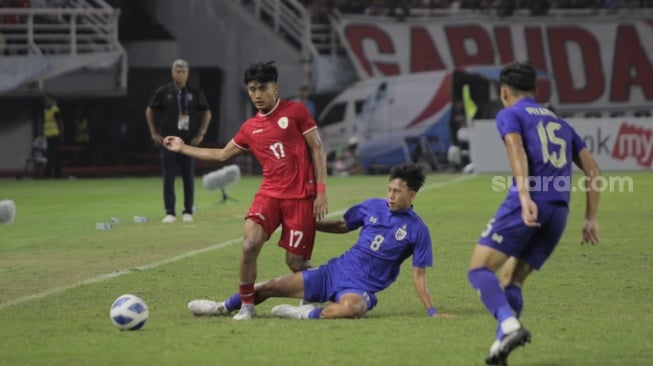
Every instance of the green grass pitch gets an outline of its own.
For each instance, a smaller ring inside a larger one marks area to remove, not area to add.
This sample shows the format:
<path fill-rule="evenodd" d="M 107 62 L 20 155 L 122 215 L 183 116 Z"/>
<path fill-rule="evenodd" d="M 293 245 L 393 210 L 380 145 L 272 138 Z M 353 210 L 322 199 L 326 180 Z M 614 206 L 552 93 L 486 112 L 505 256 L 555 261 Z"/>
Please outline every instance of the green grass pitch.
<path fill-rule="evenodd" d="M 482 365 L 496 326 L 465 279 L 469 257 L 479 234 L 506 193 L 492 190 L 492 176 L 428 175 L 426 187 L 418 193 L 414 208 L 431 228 L 436 265 L 428 271 L 429 285 L 438 310 L 458 315 L 455 319 L 429 319 L 413 289 L 409 259 L 396 283 L 379 295 L 379 305 L 361 320 L 297 321 L 273 318 L 269 313 L 272 306 L 286 302 L 295 304 L 297 300 L 274 299 L 258 306 L 259 319 L 243 322 L 221 317 L 195 318 L 185 306 L 193 298 L 225 299 L 237 289 L 237 267 L 244 214 L 261 179 L 247 176 L 226 191 L 239 202 L 220 203 L 219 192 L 205 190 L 197 178 L 195 223 L 164 224 L 160 178 L 0 181 L 0 199 L 13 199 L 18 208 L 15 224 L 0 226 L 0 365 L 13 365 Z M 599 217 L 601 242 L 598 246 L 579 246 L 585 199 L 579 192 L 573 194 L 569 224 L 557 250 L 541 271 L 533 274 L 526 284 L 523 321 L 533 334 L 532 343 L 515 351 L 510 358 L 511 365 L 650 365 L 653 358 L 653 253 L 651 237 L 653 173 L 609 173 L 605 177 L 630 177 L 632 192 L 603 192 Z M 370 196 L 384 197 L 387 179 L 384 175 L 328 179 L 330 218 L 339 218 L 348 206 Z M 125 292 L 140 295 L 151 309 L 148 323 L 139 331 L 121 332 L 110 323 L 109 308 L 114 299 Z M 341 235 L 319 233 L 312 263 L 319 264 L 351 247 L 357 233 Z M 263 248 L 259 261 L 259 280 L 287 273 L 283 251 L 276 246 L 277 234 Z M 121 220 L 110 230 L 96 230 L 95 223 L 108 222 L 112 216 Z M 134 215 L 149 216 L 150 222 L 138 224 L 131 220 Z M 178 208 L 182 199 L 180 179 L 177 183 Z"/>

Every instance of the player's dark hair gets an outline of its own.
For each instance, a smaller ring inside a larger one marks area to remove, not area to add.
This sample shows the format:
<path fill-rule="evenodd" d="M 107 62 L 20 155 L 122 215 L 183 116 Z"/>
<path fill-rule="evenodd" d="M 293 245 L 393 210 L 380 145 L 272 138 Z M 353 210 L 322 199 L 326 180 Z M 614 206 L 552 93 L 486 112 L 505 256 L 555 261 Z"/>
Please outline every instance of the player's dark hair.
<path fill-rule="evenodd" d="M 253 81 L 260 83 L 275 82 L 277 81 L 278 75 L 277 68 L 273 65 L 275 61 L 270 61 L 266 62 L 261 62 L 254 64 L 250 65 L 245 71 L 243 80 L 245 85 L 246 85 Z"/>
<path fill-rule="evenodd" d="M 536 89 L 536 80 L 537 76 L 535 68 L 531 64 L 526 62 L 524 63 L 514 62 L 504 67 L 501 71 L 499 80 L 501 85 L 505 85 L 517 91 L 533 93 Z"/>
<path fill-rule="evenodd" d="M 405 163 L 398 165 L 393 166 L 390 171 L 390 181 L 398 178 L 404 180 L 410 189 L 416 192 L 424 185 L 425 180 L 425 176 L 420 166 L 411 162 L 409 163 Z"/>

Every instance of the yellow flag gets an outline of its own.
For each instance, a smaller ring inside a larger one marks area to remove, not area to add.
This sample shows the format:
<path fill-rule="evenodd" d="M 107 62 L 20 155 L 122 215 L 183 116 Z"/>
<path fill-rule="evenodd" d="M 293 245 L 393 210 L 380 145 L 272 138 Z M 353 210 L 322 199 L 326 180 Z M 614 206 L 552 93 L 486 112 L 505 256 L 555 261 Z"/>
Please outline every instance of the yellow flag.
<path fill-rule="evenodd" d="M 465 113 L 467 121 L 471 121 L 475 115 L 477 111 L 477 106 L 471 97 L 470 88 L 468 84 L 465 84 L 462 89 L 462 96 Z"/>

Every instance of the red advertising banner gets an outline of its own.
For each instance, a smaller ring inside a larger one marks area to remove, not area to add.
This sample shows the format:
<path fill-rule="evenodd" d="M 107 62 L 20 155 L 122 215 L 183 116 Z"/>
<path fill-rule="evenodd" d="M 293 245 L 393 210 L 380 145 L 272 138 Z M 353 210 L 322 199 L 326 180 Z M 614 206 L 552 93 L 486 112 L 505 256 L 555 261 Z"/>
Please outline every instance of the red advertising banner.
<path fill-rule="evenodd" d="M 652 109 L 653 103 L 653 19 L 622 19 L 611 17 L 590 17 L 579 19 L 514 18 L 509 20 L 438 18 L 401 22 L 346 16 L 341 19 L 339 31 L 360 78 L 386 76 L 427 71 L 463 69 L 470 66 L 500 66 L 513 61 L 529 61 L 545 75 L 538 83 L 538 100 L 553 102 L 561 110 L 579 110 L 617 108 L 639 108 Z"/>

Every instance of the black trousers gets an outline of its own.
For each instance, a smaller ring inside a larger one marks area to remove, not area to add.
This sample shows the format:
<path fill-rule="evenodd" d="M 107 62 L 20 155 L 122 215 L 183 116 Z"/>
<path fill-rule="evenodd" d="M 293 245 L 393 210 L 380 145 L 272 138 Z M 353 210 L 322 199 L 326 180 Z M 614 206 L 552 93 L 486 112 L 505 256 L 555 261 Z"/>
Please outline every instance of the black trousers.
<path fill-rule="evenodd" d="M 162 147 L 160 150 L 161 163 L 163 182 L 163 193 L 165 210 L 167 215 L 176 215 L 175 207 L 176 203 L 175 188 L 175 179 L 178 166 L 183 181 L 184 201 L 184 208 L 183 213 L 193 214 L 194 201 L 194 175 L 195 165 L 193 159 L 183 154 L 172 152 Z"/>
<path fill-rule="evenodd" d="M 60 157 L 59 150 L 60 136 L 47 137 L 47 151 L 46 153 L 47 161 L 44 174 L 45 178 L 60 178 L 62 174 Z"/>

